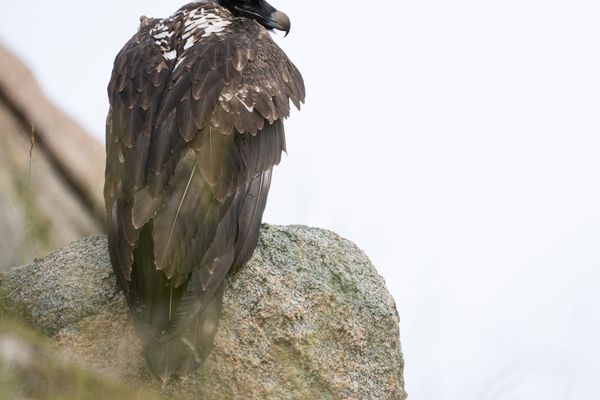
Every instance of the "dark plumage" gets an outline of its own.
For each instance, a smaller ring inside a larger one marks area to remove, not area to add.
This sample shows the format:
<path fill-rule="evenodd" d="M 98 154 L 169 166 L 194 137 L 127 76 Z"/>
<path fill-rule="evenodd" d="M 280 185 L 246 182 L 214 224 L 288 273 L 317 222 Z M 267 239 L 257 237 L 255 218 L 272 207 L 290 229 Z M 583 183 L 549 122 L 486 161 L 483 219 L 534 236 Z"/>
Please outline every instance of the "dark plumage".
<path fill-rule="evenodd" d="M 220 312 L 224 278 L 230 271 L 247 261 L 255 247 L 269 188 L 272 168 L 279 163 L 285 144 L 283 121 L 289 114 L 291 101 L 298 107 L 304 99 L 304 87 L 301 74 L 269 36 L 268 29 L 289 30 L 289 19 L 262 0 L 219 0 L 188 4 L 166 20 L 142 18 L 139 30 L 117 56 L 108 90 L 110 106 L 107 122 L 107 157 L 105 192 L 111 261 L 119 282 L 125 293 L 143 339 L 145 356 L 152 371 L 165 382 L 172 376 L 186 376 L 203 362 L 210 352 Z"/>

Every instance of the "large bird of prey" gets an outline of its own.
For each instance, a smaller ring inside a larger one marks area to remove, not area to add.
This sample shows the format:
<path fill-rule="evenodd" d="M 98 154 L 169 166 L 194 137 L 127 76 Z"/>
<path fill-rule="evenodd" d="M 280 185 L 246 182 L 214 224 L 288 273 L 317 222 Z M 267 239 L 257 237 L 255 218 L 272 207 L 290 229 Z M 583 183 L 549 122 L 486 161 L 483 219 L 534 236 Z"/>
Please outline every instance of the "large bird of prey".
<path fill-rule="evenodd" d="M 270 37 L 269 30 L 289 31 L 290 23 L 287 16 L 262 0 L 207 0 L 186 5 L 166 20 L 142 17 L 139 30 L 117 55 L 108 91 L 110 102 L 106 135 L 107 157 L 105 191 L 111 261 L 119 282 L 125 293 L 142 337 L 145 357 L 151 370 L 165 382 L 174 376 L 185 377 L 201 365 L 210 352 L 217 328 L 225 276 L 249 259 L 255 247 L 270 184 L 272 168 L 279 163 L 285 144 L 283 121 L 290 113 L 290 99 L 298 109 L 305 96 L 303 80 L 297 69 Z"/>

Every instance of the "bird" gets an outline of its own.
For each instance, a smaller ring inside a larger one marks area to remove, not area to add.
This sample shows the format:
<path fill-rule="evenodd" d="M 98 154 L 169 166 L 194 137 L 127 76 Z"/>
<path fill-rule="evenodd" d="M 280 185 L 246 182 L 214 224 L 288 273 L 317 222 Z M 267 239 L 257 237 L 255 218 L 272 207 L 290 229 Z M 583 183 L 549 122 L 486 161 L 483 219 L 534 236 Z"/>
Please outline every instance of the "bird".
<path fill-rule="evenodd" d="M 291 103 L 299 110 L 305 98 L 304 81 L 298 69 L 271 37 L 274 30 L 290 33 L 289 17 L 263 0 L 204 0 L 183 6 L 167 19 L 141 17 L 138 30 L 117 55 L 108 87 L 109 107 L 106 123 L 106 163 L 104 192 L 110 260 L 119 285 L 125 294 L 143 350 L 143 355 L 152 373 L 164 383 L 174 379 L 184 379 L 201 366 L 211 352 L 220 317 L 225 278 L 249 260 L 256 246 L 274 166 L 279 163 L 286 146 L 283 121 L 290 115 Z"/>

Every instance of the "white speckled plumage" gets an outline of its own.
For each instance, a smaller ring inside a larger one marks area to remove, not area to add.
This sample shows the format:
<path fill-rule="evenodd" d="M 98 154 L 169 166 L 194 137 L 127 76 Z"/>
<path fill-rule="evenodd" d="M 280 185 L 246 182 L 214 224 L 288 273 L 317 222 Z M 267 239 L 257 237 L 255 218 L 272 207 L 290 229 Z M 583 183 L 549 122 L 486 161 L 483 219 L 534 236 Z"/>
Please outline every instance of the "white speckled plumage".
<path fill-rule="evenodd" d="M 179 57 L 178 51 L 185 51 L 192 47 L 202 39 L 214 35 L 220 35 L 229 24 L 230 26 L 232 17 L 230 14 L 226 15 L 220 15 L 212 10 L 205 7 L 200 3 L 197 8 L 190 9 L 185 9 L 166 20 L 161 21 L 150 31 L 156 45 L 160 47 L 164 58 L 169 62 Z M 170 30 L 175 20 L 179 20 L 183 22 L 184 29 L 181 38 L 185 41 L 181 50 L 177 48 L 178 44 L 177 41 L 172 40 L 176 32 Z M 181 63 L 182 59 L 178 59 L 178 65 Z"/>

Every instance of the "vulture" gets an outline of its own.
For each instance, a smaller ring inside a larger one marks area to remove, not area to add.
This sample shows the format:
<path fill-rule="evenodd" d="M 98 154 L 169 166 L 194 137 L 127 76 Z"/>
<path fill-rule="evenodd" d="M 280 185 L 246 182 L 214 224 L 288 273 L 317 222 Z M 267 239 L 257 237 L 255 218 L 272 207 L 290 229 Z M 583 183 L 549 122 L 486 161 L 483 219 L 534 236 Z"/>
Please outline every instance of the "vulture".
<path fill-rule="evenodd" d="M 305 95 L 304 83 L 299 71 L 269 35 L 273 29 L 289 33 L 290 19 L 263 0 L 206 0 L 186 5 L 166 19 L 141 17 L 138 31 L 117 55 L 108 89 L 110 107 L 107 119 L 106 145 L 107 153 L 104 195 L 107 214 L 109 250 L 112 266 L 134 317 L 148 367 L 163 382 L 187 376 L 201 365 L 210 353 L 217 328 L 226 276 L 248 261 L 257 244 L 259 230 L 270 186 L 272 170 L 286 150 L 283 121 L 290 115 L 290 101 L 299 109 Z"/>

